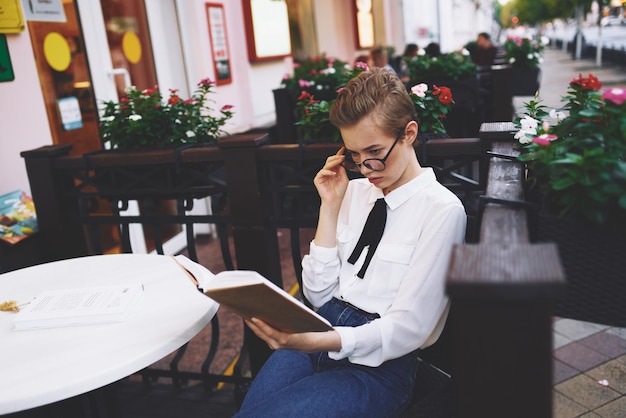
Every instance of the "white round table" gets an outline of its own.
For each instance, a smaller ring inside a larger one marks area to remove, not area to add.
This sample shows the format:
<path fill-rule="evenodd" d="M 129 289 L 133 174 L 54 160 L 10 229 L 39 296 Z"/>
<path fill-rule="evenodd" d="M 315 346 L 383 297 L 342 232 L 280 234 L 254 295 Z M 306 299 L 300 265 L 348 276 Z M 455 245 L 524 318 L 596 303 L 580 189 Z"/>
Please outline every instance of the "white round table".
<path fill-rule="evenodd" d="M 118 254 L 85 257 L 43 264 L 0 275 L 0 301 L 13 300 L 24 303 L 43 290 L 61 289 L 123 283 L 138 282 L 144 284 L 144 297 L 123 322 L 116 323 L 16 331 L 13 324 L 14 313 L 0 311 L 0 415 L 33 408 L 76 396 L 107 385 L 139 371 L 169 354 L 187 342 L 206 326 L 216 313 L 218 305 L 198 291 L 186 275 L 170 256 Z"/>

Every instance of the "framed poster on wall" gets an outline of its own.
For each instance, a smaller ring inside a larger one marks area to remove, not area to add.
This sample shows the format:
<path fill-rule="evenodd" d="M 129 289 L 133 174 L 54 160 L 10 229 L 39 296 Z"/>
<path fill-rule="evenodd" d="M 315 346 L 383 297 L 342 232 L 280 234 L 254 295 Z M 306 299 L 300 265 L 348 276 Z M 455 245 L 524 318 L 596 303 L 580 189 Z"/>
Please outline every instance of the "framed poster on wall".
<path fill-rule="evenodd" d="M 247 40 L 248 57 L 250 62 L 264 61 L 280 59 L 292 54 L 288 12 L 286 0 L 242 0 Z"/>
<path fill-rule="evenodd" d="M 232 80 L 232 73 L 230 57 L 228 45 L 228 40 L 223 5 L 218 3 L 205 3 L 208 22 L 209 37 L 211 44 L 214 66 L 216 81 L 216 85 L 229 84 Z"/>

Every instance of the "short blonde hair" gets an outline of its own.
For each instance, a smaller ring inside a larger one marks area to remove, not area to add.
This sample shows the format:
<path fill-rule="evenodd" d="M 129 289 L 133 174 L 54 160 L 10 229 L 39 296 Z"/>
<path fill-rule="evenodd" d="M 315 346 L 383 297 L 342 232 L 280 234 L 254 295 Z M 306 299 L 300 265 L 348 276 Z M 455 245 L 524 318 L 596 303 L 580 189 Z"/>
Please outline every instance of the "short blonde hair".
<path fill-rule="evenodd" d="M 331 106 L 329 115 L 331 123 L 339 128 L 355 125 L 367 116 L 372 115 L 376 124 L 388 134 L 394 136 L 411 120 L 417 120 L 417 115 L 413 104 L 404 85 L 395 72 L 381 68 L 374 68 L 360 74 L 348 82 L 344 89 L 339 92 L 337 97 Z"/>

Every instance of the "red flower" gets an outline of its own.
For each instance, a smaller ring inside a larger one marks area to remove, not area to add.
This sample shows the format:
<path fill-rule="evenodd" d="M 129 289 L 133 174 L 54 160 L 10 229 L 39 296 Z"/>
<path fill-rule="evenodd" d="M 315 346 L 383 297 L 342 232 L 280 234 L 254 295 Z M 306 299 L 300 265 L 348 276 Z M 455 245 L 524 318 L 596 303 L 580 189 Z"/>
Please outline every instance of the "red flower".
<path fill-rule="evenodd" d="M 224 105 L 223 107 L 222 105 L 221 111 L 228 111 L 234 107 L 231 105 Z"/>
<path fill-rule="evenodd" d="M 210 78 L 203 78 L 198 84 L 199 87 L 207 87 L 211 86 L 215 84 Z"/>
<path fill-rule="evenodd" d="M 440 87 L 433 85 L 433 95 L 438 95 L 439 101 L 444 105 L 449 105 L 449 104 L 453 103 L 453 99 L 451 91 L 449 88 L 444 86 Z"/>
<path fill-rule="evenodd" d="M 312 98 L 311 94 L 306 91 L 302 91 L 300 95 L 297 99 L 297 101 L 307 100 L 311 100 Z"/>
<path fill-rule="evenodd" d="M 175 104 L 179 103 L 180 99 L 178 96 L 174 95 L 172 97 L 171 95 L 169 99 L 168 100 L 168 104 L 171 105 L 177 105 Z"/>
<path fill-rule="evenodd" d="M 579 77 L 573 79 L 570 83 L 571 86 L 579 85 L 583 90 L 590 91 L 596 91 L 601 89 L 602 84 L 597 77 L 593 76 L 591 72 L 587 78 L 582 77 L 582 74 L 579 74 Z"/>

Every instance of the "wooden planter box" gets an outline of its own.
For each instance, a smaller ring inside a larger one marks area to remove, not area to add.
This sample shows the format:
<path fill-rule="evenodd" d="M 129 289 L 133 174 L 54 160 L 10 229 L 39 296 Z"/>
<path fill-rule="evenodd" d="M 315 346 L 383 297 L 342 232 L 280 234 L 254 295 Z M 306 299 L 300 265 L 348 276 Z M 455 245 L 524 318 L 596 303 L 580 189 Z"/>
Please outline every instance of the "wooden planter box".
<path fill-rule="evenodd" d="M 511 87 L 513 96 L 534 96 L 540 87 L 540 68 L 529 68 L 511 67 Z"/>
<path fill-rule="evenodd" d="M 626 327 L 626 264 L 624 260 L 626 253 L 626 237 L 614 231 L 585 224 L 575 220 L 543 214 L 539 214 L 535 229 L 537 241 L 552 242 L 557 244 L 566 275 L 567 285 L 565 294 L 557 299 L 555 310 L 556 316 L 621 327 Z"/>

